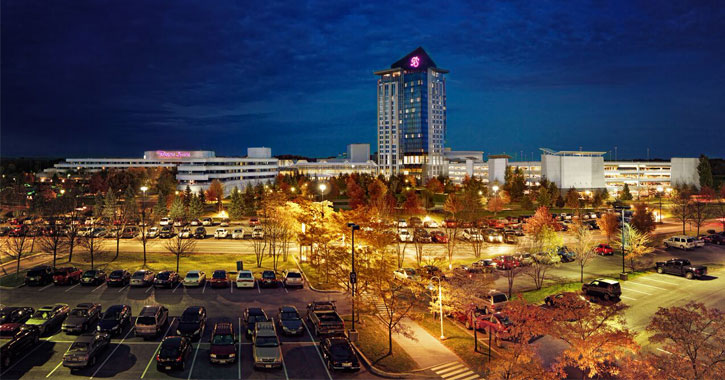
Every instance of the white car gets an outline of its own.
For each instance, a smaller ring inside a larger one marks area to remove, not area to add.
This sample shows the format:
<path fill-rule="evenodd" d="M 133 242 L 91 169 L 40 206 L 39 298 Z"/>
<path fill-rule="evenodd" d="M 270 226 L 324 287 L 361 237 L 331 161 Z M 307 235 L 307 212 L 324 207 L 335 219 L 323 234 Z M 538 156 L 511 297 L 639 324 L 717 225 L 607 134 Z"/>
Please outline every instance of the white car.
<path fill-rule="evenodd" d="M 432 221 L 428 221 L 424 222 L 424 227 L 429 228 L 438 228 L 440 227 L 438 223 L 436 221 L 430 220 Z"/>
<path fill-rule="evenodd" d="M 206 275 L 203 271 L 193 270 L 187 273 L 183 280 L 183 285 L 186 287 L 197 287 L 203 285 L 206 281 Z"/>
<path fill-rule="evenodd" d="M 230 220 L 227 218 L 223 218 L 221 221 L 220 226 L 223 227 L 228 227 L 230 223 Z"/>
<path fill-rule="evenodd" d="M 246 231 L 242 228 L 237 228 L 232 231 L 232 239 L 244 239 L 246 235 Z"/>
<path fill-rule="evenodd" d="M 180 219 L 178 219 L 174 221 L 173 226 L 176 227 L 181 227 L 185 225 L 185 222 L 182 220 Z"/>
<path fill-rule="evenodd" d="M 212 225 L 212 219 L 210 218 L 203 218 L 202 221 L 202 225 L 204 226 L 208 226 Z"/>
<path fill-rule="evenodd" d="M 191 226 L 198 226 L 202 223 L 197 219 L 193 219 L 190 223 Z"/>
<path fill-rule="evenodd" d="M 93 229 L 92 227 L 83 227 L 79 229 L 77 235 L 80 237 L 85 237 L 90 235 Z"/>
<path fill-rule="evenodd" d="M 693 243 L 694 241 L 696 248 L 703 247 L 705 246 L 705 241 L 702 239 L 697 237 L 693 237 Z"/>
<path fill-rule="evenodd" d="M 401 228 L 407 228 L 408 226 L 408 224 L 406 220 L 404 219 L 400 219 L 398 222 L 398 227 Z"/>
<path fill-rule="evenodd" d="M 191 229 L 188 227 L 184 227 L 179 233 L 179 238 L 186 239 L 190 238 L 192 233 L 191 234 Z"/>
<path fill-rule="evenodd" d="M 168 218 L 161 218 L 159 222 L 159 225 L 163 226 L 167 226 L 170 225 L 170 219 Z"/>
<path fill-rule="evenodd" d="M 304 287 L 304 281 L 302 275 L 300 271 L 296 269 L 288 269 L 283 272 L 282 282 L 285 287 L 300 287 L 300 288 Z"/>
<path fill-rule="evenodd" d="M 394 271 L 394 278 L 398 280 L 420 280 L 420 277 L 415 270 L 416 269 L 410 268 L 399 268 Z"/>
<path fill-rule="evenodd" d="M 229 235 L 229 233 L 227 229 L 223 228 L 219 228 L 215 230 L 214 234 L 214 238 L 219 239 L 224 239 L 228 237 Z"/>
<path fill-rule="evenodd" d="M 146 237 L 149 238 L 155 238 L 159 236 L 160 230 L 158 227 L 150 227 L 146 232 Z"/>
<path fill-rule="evenodd" d="M 252 232 L 251 237 L 254 239 L 260 239 L 264 238 L 264 231 L 262 227 L 260 226 L 255 226 Z"/>
<path fill-rule="evenodd" d="M 410 232 L 406 229 L 403 229 L 398 232 L 398 237 L 400 242 L 413 242 L 413 235 L 409 233 Z"/>
<path fill-rule="evenodd" d="M 238 288 L 251 288 L 255 287 L 255 280 L 252 271 L 248 270 L 239 271 L 234 285 Z"/>
<path fill-rule="evenodd" d="M 468 228 L 463 230 L 462 234 L 462 238 L 465 240 L 470 241 L 483 241 L 483 236 L 477 229 L 473 228 Z"/>
<path fill-rule="evenodd" d="M 665 249 L 670 248 L 668 247 L 673 247 L 685 250 L 692 249 L 696 248 L 695 240 L 691 237 L 683 235 L 679 235 L 677 236 L 673 236 L 664 241 L 664 245 Z"/>

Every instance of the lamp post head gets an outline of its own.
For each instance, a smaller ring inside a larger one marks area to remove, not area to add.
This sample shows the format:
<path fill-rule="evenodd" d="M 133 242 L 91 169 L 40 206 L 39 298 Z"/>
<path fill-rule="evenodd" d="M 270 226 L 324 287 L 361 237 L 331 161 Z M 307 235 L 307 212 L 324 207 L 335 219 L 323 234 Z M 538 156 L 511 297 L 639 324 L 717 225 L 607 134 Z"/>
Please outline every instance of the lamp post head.
<path fill-rule="evenodd" d="M 663 192 L 663 187 L 661 186 L 657 186 L 656 190 L 660 193 Z"/>
<path fill-rule="evenodd" d="M 291 187 L 290 190 L 293 194 L 296 190 L 295 187 Z"/>
<path fill-rule="evenodd" d="M 497 185 L 494 185 L 492 188 L 493 191 L 496 192 L 500 189 L 499 188 Z"/>
<path fill-rule="evenodd" d="M 327 188 L 326 184 L 322 183 L 319 185 L 319 189 L 321 192 L 325 192 Z"/>

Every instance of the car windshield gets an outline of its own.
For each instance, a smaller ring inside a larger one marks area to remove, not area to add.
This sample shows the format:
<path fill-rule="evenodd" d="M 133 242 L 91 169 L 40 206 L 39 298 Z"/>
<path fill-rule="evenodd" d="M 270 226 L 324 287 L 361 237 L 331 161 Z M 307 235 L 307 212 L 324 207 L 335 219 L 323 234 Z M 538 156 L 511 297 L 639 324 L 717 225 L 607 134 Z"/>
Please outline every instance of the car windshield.
<path fill-rule="evenodd" d="M 217 345 L 227 345 L 234 344 L 234 339 L 233 335 L 229 334 L 218 334 L 213 336 L 212 341 L 211 343 Z"/>
<path fill-rule="evenodd" d="M 181 321 L 184 322 L 197 322 L 199 314 L 195 311 L 192 311 L 188 312 L 184 312 L 181 317 Z"/>
<path fill-rule="evenodd" d="M 287 275 L 288 278 L 301 278 L 301 274 L 296 272 L 289 272 Z"/>
<path fill-rule="evenodd" d="M 262 276 L 264 278 L 275 278 L 275 274 L 272 272 L 264 272 Z"/>
<path fill-rule="evenodd" d="M 116 320 L 120 317 L 121 311 L 119 310 L 109 310 L 104 314 L 102 319 L 105 320 Z"/>
<path fill-rule="evenodd" d="M 406 274 L 411 276 L 415 275 L 415 270 L 411 269 L 406 269 L 405 272 Z"/>
<path fill-rule="evenodd" d="M 349 356 L 350 350 L 349 352 L 349 347 L 343 344 L 332 344 L 330 348 L 330 351 L 334 357 L 345 357 Z"/>
<path fill-rule="evenodd" d="M 493 303 L 497 303 L 506 302 L 507 300 L 506 295 L 502 294 L 495 294 L 497 295 L 493 295 L 492 298 Z"/>
<path fill-rule="evenodd" d="M 278 341 L 276 337 L 277 336 L 264 337 L 266 336 L 257 336 L 255 340 L 255 346 L 258 347 L 274 347 L 278 346 Z"/>
<path fill-rule="evenodd" d="M 164 280 L 168 279 L 169 277 L 169 273 L 167 272 L 162 272 L 157 275 L 157 279 Z"/>
<path fill-rule="evenodd" d="M 80 317 L 84 317 L 88 315 L 88 310 L 84 309 L 75 309 L 70 312 L 71 317 L 72 316 Z"/>
<path fill-rule="evenodd" d="M 239 278 L 250 278 L 252 277 L 251 273 L 247 273 L 241 272 L 243 273 L 239 273 Z"/>
<path fill-rule="evenodd" d="M 213 274 L 213 278 L 225 278 L 226 276 L 226 272 L 222 271 L 215 271 Z"/>
<path fill-rule="evenodd" d="M 281 319 L 284 320 L 298 320 L 300 319 L 297 313 L 295 312 L 282 312 L 281 315 Z"/>
<path fill-rule="evenodd" d="M 181 338 L 175 338 L 173 339 L 168 339 L 163 342 L 159 352 L 162 357 L 176 357 L 179 353 L 179 349 L 181 341 Z"/>
<path fill-rule="evenodd" d="M 144 278 L 146 273 L 144 272 L 135 272 L 132 277 L 135 279 L 142 279 Z"/>
<path fill-rule="evenodd" d="M 86 342 L 74 342 L 69 349 L 69 351 L 78 352 L 87 352 L 90 345 Z"/>
<path fill-rule="evenodd" d="M 123 275 L 123 271 L 121 270 L 115 270 L 117 271 L 113 271 L 110 275 L 110 277 L 121 277 Z"/>
<path fill-rule="evenodd" d="M 50 318 L 50 313 L 46 311 L 39 311 L 35 313 L 32 318 L 35 319 L 41 319 L 46 320 Z"/>
<path fill-rule="evenodd" d="M 199 276 L 199 274 L 195 272 L 193 273 L 188 273 L 186 276 L 186 278 L 198 278 Z"/>
<path fill-rule="evenodd" d="M 267 318 L 263 315 L 250 315 L 249 318 L 249 322 L 251 323 L 262 322 L 267 321 Z"/>
<path fill-rule="evenodd" d="M 28 272 L 28 276 L 32 276 L 31 277 L 35 276 L 39 276 L 43 274 L 43 271 L 41 270 L 31 270 Z"/>
<path fill-rule="evenodd" d="M 137 318 L 136 324 L 139 325 L 155 325 L 156 321 L 154 317 L 152 316 L 141 316 Z"/>
<path fill-rule="evenodd" d="M 88 271 L 84 273 L 83 277 L 94 277 L 96 274 L 96 272 L 94 271 Z"/>

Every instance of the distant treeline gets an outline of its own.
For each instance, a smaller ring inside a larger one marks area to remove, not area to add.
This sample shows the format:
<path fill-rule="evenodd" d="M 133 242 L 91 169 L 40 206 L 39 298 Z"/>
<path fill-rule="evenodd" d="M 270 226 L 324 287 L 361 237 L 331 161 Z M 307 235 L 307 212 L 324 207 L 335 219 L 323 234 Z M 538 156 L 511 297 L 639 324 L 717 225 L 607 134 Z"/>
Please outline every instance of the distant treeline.
<path fill-rule="evenodd" d="M 61 158 L 26 158 L 22 157 L 18 158 L 10 158 L 2 157 L 0 160 L 0 171 L 2 174 L 9 175 L 24 173 L 36 173 L 41 171 L 44 169 L 51 167 L 62 160 Z"/>

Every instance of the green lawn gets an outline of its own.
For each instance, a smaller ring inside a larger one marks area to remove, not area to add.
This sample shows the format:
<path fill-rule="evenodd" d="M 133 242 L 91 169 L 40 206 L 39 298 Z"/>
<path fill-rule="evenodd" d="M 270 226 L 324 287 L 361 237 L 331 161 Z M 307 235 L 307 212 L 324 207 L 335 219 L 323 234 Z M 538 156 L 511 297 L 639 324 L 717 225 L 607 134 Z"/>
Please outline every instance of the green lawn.
<path fill-rule="evenodd" d="M 460 328 L 452 321 L 445 317 L 444 322 L 444 332 L 446 339 L 442 343 L 450 349 L 463 360 L 470 369 L 480 374 L 484 373 L 484 369 L 488 363 L 487 358 L 488 358 L 485 346 L 479 345 L 479 352 L 474 352 L 474 338 Z M 418 324 L 434 336 L 440 336 L 440 320 L 434 318 L 427 312 L 422 318 L 416 321 Z M 486 334 L 479 334 L 479 339 Z"/>
<path fill-rule="evenodd" d="M 388 351 L 388 332 L 381 322 L 373 317 L 367 316 L 361 318 L 363 324 L 356 324 L 356 328 L 359 333 L 359 340 L 355 343 L 368 359 L 372 362 L 375 367 L 388 372 L 405 372 L 416 369 L 417 365 L 413 359 L 393 340 L 393 355 L 386 355 Z M 344 318 L 348 325 L 352 322 L 349 315 Z"/>
<path fill-rule="evenodd" d="M 324 272 L 319 271 L 314 268 L 308 263 L 300 263 L 300 267 L 301 267 L 310 285 L 316 289 L 321 290 L 327 290 L 340 289 L 339 285 L 332 282 L 326 282 L 325 279 Z"/>
<path fill-rule="evenodd" d="M 557 284 L 549 286 L 540 288 L 542 289 L 520 293 L 521 297 L 526 301 L 530 303 L 537 304 L 543 303 L 545 297 L 549 295 L 554 294 L 565 292 L 575 292 L 581 290 L 581 283 L 577 282 L 571 283 Z"/>
<path fill-rule="evenodd" d="M 24 283 L 24 278 L 27 270 L 21 270 L 19 276 L 16 276 L 15 273 L 10 274 L 0 277 L 0 286 L 11 287 L 15 287 L 20 285 Z M 13 268 L 13 272 L 14 270 L 16 268 Z"/>

